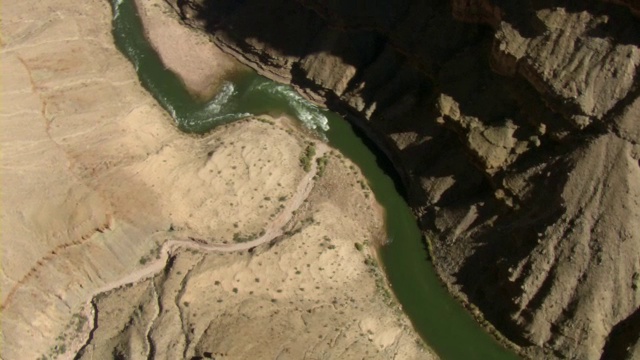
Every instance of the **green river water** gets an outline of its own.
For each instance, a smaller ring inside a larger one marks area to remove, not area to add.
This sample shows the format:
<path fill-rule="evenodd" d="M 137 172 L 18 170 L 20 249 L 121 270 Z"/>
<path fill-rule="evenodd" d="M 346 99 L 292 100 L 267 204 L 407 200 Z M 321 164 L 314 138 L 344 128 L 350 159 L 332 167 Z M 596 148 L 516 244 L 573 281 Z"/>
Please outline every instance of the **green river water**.
<path fill-rule="evenodd" d="M 142 26 L 133 0 L 115 0 L 114 5 L 113 33 L 117 47 L 125 54 L 134 65 L 141 82 L 167 111 L 171 113 L 180 129 L 187 132 L 203 133 L 218 125 L 234 121 L 252 114 L 288 115 L 299 120 L 307 127 L 315 130 L 327 139 L 330 145 L 338 149 L 360 167 L 378 201 L 386 210 L 386 227 L 389 244 L 381 248 L 379 253 L 389 282 L 404 311 L 411 320 L 415 328 L 429 346 L 443 359 L 518 359 L 513 353 L 505 349 L 477 324 L 461 305 L 442 287 L 428 258 L 428 252 L 414 217 L 402 196 L 398 193 L 394 181 L 380 166 L 375 152 L 369 148 L 349 123 L 336 114 L 322 109 L 305 100 L 288 85 L 279 84 L 253 73 L 237 74 L 224 83 L 218 94 L 207 102 L 198 101 L 190 96 L 179 79 L 164 67 L 156 53 L 145 39 Z"/>

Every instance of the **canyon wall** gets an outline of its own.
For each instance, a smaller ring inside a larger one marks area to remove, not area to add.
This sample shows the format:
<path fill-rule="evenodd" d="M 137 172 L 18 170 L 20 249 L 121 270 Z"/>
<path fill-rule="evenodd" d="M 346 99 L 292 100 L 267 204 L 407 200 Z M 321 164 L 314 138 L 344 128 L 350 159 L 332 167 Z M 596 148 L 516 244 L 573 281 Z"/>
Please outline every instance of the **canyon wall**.
<path fill-rule="evenodd" d="M 494 0 L 411 1 L 227 0 L 168 0 L 187 25 L 210 32 L 217 44 L 267 76 L 294 84 L 309 97 L 341 113 L 363 128 L 391 157 L 406 184 L 407 197 L 432 248 L 433 262 L 446 285 L 460 298 L 471 303 L 526 356 L 586 359 L 640 358 L 640 161 L 640 104 L 637 72 L 640 57 L 637 1 L 570 1 L 536 0 L 521 2 Z"/>

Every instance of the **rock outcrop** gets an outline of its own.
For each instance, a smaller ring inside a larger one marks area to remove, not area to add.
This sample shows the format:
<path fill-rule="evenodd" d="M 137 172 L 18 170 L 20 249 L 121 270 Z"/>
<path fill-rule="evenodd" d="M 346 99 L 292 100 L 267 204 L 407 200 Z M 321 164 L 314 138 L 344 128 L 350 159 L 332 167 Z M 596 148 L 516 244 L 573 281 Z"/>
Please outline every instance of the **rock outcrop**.
<path fill-rule="evenodd" d="M 591 359 L 640 357 L 640 296 L 640 137 L 638 71 L 640 60 L 637 1 L 531 1 L 524 3 L 498 0 L 404 1 L 351 2 L 337 1 L 185 0 L 171 3 L 189 25 L 209 31 L 220 46 L 270 77 L 290 81 L 313 99 L 343 113 L 367 131 L 392 158 L 408 187 L 408 199 L 433 249 L 434 264 L 450 289 L 464 300 L 473 303 L 489 321 L 528 356 Z"/>

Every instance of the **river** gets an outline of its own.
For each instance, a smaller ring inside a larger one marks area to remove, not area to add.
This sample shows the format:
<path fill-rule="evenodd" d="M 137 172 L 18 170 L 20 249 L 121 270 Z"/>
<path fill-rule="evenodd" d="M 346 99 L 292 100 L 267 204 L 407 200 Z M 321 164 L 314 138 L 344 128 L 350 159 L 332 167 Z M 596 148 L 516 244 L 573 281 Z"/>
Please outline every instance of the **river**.
<path fill-rule="evenodd" d="M 379 254 L 388 280 L 404 311 L 427 344 L 443 359 L 491 359 L 503 360 L 519 358 L 510 351 L 504 348 L 473 319 L 470 315 L 441 285 L 428 258 L 428 252 L 415 218 L 392 179 L 380 165 L 380 154 L 370 147 L 346 120 L 305 100 L 289 86 L 277 83 L 251 72 L 232 75 L 223 85 L 219 93 L 205 103 L 192 98 L 176 75 L 166 69 L 153 49 L 145 39 L 143 29 L 133 0 L 114 0 L 113 35 L 117 46 L 134 65 L 142 84 L 172 116 L 180 129 L 186 132 L 204 133 L 219 125 L 237 120 L 253 114 L 287 115 L 299 120 L 308 128 L 312 129 L 361 168 L 377 200 L 386 209 L 386 230 L 389 243 L 379 249 Z"/>

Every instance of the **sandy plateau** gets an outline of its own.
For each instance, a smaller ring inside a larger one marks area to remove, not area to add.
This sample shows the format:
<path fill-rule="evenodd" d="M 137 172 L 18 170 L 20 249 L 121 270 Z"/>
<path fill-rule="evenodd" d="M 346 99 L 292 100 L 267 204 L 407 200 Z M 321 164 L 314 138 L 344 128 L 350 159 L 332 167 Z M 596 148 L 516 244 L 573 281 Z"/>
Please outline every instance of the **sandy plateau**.
<path fill-rule="evenodd" d="M 168 116 L 139 84 L 133 67 L 115 48 L 111 34 L 111 6 L 106 0 L 41 2 L 30 0 L 4 3 L 2 10 L 2 187 L 1 358 L 6 359 L 81 359 L 278 358 L 432 358 L 392 299 L 374 259 L 374 244 L 382 235 L 382 217 L 370 191 L 360 188 L 361 174 L 337 152 L 303 135 L 288 119 L 250 118 L 217 129 L 203 137 L 179 133 Z M 198 94 L 210 95 L 220 77 L 238 67 L 207 40 L 169 18 L 163 2 L 143 2 L 143 19 L 162 58 Z M 324 170 L 315 165 L 306 173 L 299 164 L 307 146 L 316 146 L 316 155 L 329 159 Z"/>

